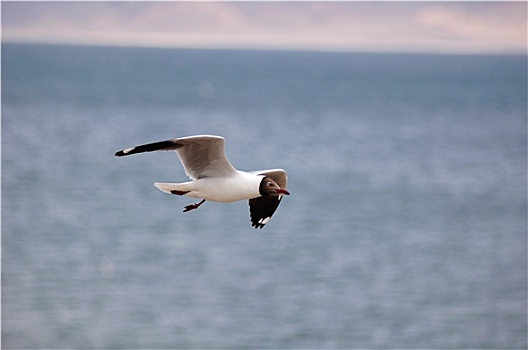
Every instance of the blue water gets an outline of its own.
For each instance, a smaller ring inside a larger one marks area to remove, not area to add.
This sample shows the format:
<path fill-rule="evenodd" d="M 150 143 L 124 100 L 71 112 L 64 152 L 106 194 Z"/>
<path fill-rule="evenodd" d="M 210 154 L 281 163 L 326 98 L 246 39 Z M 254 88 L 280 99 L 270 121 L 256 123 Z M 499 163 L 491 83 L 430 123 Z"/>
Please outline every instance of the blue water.
<path fill-rule="evenodd" d="M 2 348 L 74 348 L 121 349 L 158 348 L 450 348 L 527 348 L 527 217 L 526 158 L 527 132 L 527 68 L 525 56 L 460 56 L 138 49 L 3 44 L 2 49 Z M 280 167 L 288 170 L 290 196 L 284 199 L 270 223 L 261 231 L 251 228 L 246 201 L 229 204 L 207 202 L 197 211 L 181 213 L 194 199 L 166 195 L 152 186 L 155 181 L 187 181 L 175 154 L 162 152 L 114 158 L 114 151 L 139 144 L 195 134 L 217 134 L 225 137 L 228 158 L 238 169 L 251 170 Z"/>

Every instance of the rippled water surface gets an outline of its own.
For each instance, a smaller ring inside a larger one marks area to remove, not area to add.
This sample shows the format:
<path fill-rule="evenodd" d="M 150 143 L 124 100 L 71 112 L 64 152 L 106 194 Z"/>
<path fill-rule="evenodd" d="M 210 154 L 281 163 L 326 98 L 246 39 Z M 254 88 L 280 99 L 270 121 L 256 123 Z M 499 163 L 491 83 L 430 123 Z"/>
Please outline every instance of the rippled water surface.
<path fill-rule="evenodd" d="M 526 191 L 526 57 L 400 55 L 168 50 L 52 46 L 2 45 L 2 348 L 527 348 Z M 224 204 L 209 202 L 189 214 L 181 209 L 195 200 L 166 195 L 153 187 L 153 181 L 187 181 L 175 154 L 163 152 L 114 158 L 114 151 L 142 143 L 195 134 L 224 135 L 229 159 L 238 169 L 251 170 L 280 167 L 288 170 L 290 193 L 267 226 L 259 231 L 250 226 L 247 202 Z"/>

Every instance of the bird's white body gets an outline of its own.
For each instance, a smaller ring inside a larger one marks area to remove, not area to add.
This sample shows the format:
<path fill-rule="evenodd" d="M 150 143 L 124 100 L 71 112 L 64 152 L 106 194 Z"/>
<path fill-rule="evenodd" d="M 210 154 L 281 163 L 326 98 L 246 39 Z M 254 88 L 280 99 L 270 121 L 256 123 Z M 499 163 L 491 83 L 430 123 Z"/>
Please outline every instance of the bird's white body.
<path fill-rule="evenodd" d="M 233 176 L 227 177 L 208 177 L 202 178 L 192 181 L 181 183 L 155 183 L 154 185 L 163 192 L 170 194 L 173 190 L 185 192 L 189 191 L 185 196 L 219 202 L 232 202 L 241 200 L 245 200 L 262 196 L 259 192 L 259 185 L 264 176 L 241 171 L 237 171 Z"/>

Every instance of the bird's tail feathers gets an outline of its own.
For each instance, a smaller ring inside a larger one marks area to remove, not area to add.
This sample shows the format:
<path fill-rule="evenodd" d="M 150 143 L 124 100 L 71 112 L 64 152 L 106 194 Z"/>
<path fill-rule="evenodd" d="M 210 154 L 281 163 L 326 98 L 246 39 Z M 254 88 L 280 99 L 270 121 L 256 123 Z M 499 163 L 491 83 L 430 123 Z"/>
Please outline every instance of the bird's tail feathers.
<path fill-rule="evenodd" d="M 153 184 L 160 190 L 166 193 L 171 194 L 183 194 L 190 191 L 189 187 L 189 183 L 157 183 L 159 182 Z M 175 193 L 175 192 L 179 192 L 180 193 Z"/>

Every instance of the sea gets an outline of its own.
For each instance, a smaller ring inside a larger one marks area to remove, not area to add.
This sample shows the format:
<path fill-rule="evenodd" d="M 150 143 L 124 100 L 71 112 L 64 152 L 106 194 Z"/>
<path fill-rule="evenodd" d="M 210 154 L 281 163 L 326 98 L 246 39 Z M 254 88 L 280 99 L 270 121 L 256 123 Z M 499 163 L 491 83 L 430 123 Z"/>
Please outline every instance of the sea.
<path fill-rule="evenodd" d="M 2 349 L 527 349 L 527 55 L 454 55 L 173 49 L 19 44 L 1 45 L 1 150 L 2 154 L 1 277 Z M 290 196 L 285 196 L 270 222 L 262 229 L 251 228 L 247 202 L 223 203 L 207 202 L 196 211 L 181 212 L 196 199 L 163 194 L 152 183 L 189 181 L 175 152 L 155 152 L 116 158 L 115 151 L 144 143 L 200 134 L 220 135 L 226 139 L 226 155 L 238 170 L 286 169 Z"/>

